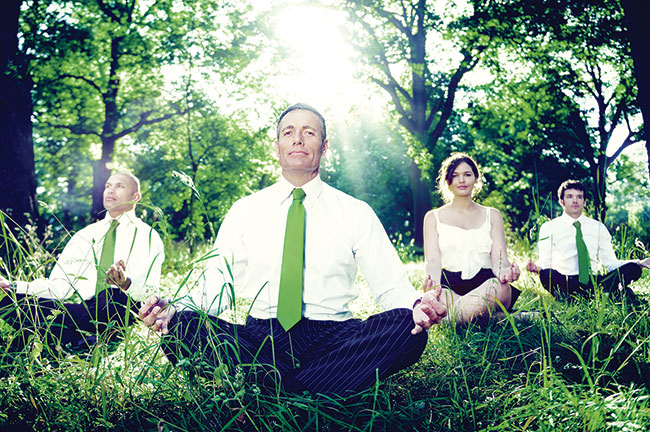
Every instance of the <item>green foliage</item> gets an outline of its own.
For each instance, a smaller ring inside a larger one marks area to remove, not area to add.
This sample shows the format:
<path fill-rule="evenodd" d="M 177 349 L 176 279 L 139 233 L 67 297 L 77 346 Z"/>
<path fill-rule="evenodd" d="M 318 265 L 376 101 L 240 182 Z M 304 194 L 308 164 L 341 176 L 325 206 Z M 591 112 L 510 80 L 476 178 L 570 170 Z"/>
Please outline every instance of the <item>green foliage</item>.
<path fill-rule="evenodd" d="M 214 237 L 222 219 L 234 201 L 273 182 L 272 146 L 264 129 L 252 134 L 246 124 L 221 115 L 216 107 L 204 102 L 183 116 L 178 117 L 155 128 L 146 129 L 138 135 L 133 147 L 142 149 L 135 154 L 123 154 L 123 158 L 130 159 L 136 175 L 143 179 L 143 184 L 150 198 L 162 211 L 169 225 L 169 233 L 176 239 L 184 240 L 191 246 Z"/>
<path fill-rule="evenodd" d="M 486 95 L 485 102 L 479 102 L 470 109 L 473 120 L 474 136 L 486 146 L 511 156 L 507 161 L 517 164 L 511 184 L 520 181 L 546 196 L 566 178 L 579 178 L 591 186 L 596 219 L 605 219 L 608 168 L 623 149 L 639 141 L 641 128 L 633 126 L 639 113 L 628 42 L 623 31 L 623 14 L 618 0 L 595 0 L 578 3 L 560 0 L 549 0 L 540 2 L 514 1 L 501 4 L 476 2 L 480 13 L 488 17 L 501 16 L 501 24 L 485 62 L 496 79 L 483 89 Z M 613 131 L 618 128 L 627 135 L 622 141 L 613 141 Z M 535 185 L 530 182 L 532 177 L 539 179 Z"/>
<path fill-rule="evenodd" d="M 36 168 L 43 192 L 61 206 L 63 221 L 68 225 L 86 222 L 88 213 L 84 204 L 90 192 L 87 179 L 93 179 L 93 218 L 101 209 L 101 190 L 111 168 L 124 165 L 122 160 L 112 163 L 117 143 L 140 130 L 186 112 L 192 105 L 192 101 L 184 99 L 194 74 L 202 74 L 203 79 L 229 83 L 231 94 L 236 93 L 244 79 L 239 73 L 257 53 L 257 48 L 247 40 L 256 34 L 249 6 L 229 4 L 215 0 L 163 1 L 127 1 L 107 2 L 96 0 L 72 2 L 50 0 L 43 2 L 32 2 L 21 13 L 21 35 L 24 40 L 24 53 L 30 64 L 30 73 L 34 83 L 34 123 Z M 177 80 L 183 74 L 187 79 Z"/>
<path fill-rule="evenodd" d="M 408 179 L 408 169 L 410 161 L 406 154 L 406 146 L 399 132 L 389 126 L 388 122 L 369 115 L 351 114 L 348 123 L 339 128 L 333 127 L 330 133 L 330 141 L 337 144 L 329 146 L 327 161 L 320 174 L 323 180 L 335 187 L 369 204 L 378 216 L 387 232 L 398 233 L 406 238 L 411 238 L 413 228 L 408 222 L 410 218 L 409 211 L 411 207 Z"/>

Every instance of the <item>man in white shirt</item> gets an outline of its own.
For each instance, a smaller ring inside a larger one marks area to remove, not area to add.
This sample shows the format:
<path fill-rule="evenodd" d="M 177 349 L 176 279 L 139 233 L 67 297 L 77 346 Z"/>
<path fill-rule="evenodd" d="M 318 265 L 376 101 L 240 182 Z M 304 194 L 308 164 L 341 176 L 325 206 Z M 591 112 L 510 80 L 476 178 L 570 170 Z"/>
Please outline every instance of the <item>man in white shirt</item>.
<path fill-rule="evenodd" d="M 585 203 L 585 186 L 577 180 L 567 180 L 561 184 L 558 190 L 558 199 L 564 211 L 562 215 L 543 224 L 540 229 L 538 242 L 539 258 L 538 263 L 528 262 L 527 270 L 538 273 L 542 285 L 555 296 L 592 295 L 594 290 L 594 283 L 617 297 L 624 295 L 636 302 L 636 296 L 628 285 L 641 277 L 642 267 L 650 268 L 650 259 L 625 261 L 617 259 L 614 252 L 610 234 L 604 224 L 583 214 Z M 586 248 L 586 254 L 580 252 L 581 242 Z M 583 257 L 583 277 L 581 277 L 581 253 Z"/>
<path fill-rule="evenodd" d="M 164 258 L 163 244 L 157 232 L 135 215 L 135 206 L 141 197 L 138 179 L 130 173 L 120 172 L 110 177 L 105 184 L 103 203 L 106 210 L 105 218 L 86 227 L 73 235 L 58 258 L 49 278 L 26 281 L 9 281 L 0 275 L 0 287 L 6 291 L 0 300 L 0 317 L 17 329 L 39 329 L 53 343 L 62 347 L 85 348 L 95 344 L 98 333 L 108 337 L 129 322 L 129 308 L 136 310 L 132 305 L 132 301 L 143 300 L 153 293 L 158 292 L 162 262 Z"/>
<path fill-rule="evenodd" d="M 345 396 L 368 387 L 375 382 L 414 363 L 423 352 L 427 339 L 425 329 L 439 322 L 447 313 L 429 279 L 424 284 L 426 294 L 416 292 L 407 278 L 403 267 L 379 220 L 368 205 L 323 183 L 318 174 L 321 158 L 328 149 L 325 122 L 321 114 L 309 105 L 298 104 L 287 108 L 278 121 L 276 147 L 282 172 L 281 180 L 274 185 L 237 201 L 228 213 L 221 226 L 205 273 L 203 286 L 174 304 L 154 296 L 143 305 L 139 314 L 145 324 L 163 333 L 163 344 L 166 355 L 175 364 L 179 357 L 197 357 L 213 366 L 224 363 L 232 372 L 237 365 L 259 365 L 244 369 L 266 388 L 280 387 L 292 392 L 307 390 L 316 395 Z M 361 268 L 378 303 L 387 311 L 363 321 L 353 318 L 348 304 L 359 295 L 355 283 L 357 266 Z M 299 252 L 297 269 L 301 274 L 298 290 L 297 317 L 289 320 L 287 293 L 290 285 L 285 266 L 292 255 L 288 239 L 298 225 L 304 251 Z M 214 316 L 233 304 L 235 294 L 254 299 L 245 325 L 235 325 Z M 292 219 L 292 209 L 302 206 L 305 212 L 297 219 Z"/>

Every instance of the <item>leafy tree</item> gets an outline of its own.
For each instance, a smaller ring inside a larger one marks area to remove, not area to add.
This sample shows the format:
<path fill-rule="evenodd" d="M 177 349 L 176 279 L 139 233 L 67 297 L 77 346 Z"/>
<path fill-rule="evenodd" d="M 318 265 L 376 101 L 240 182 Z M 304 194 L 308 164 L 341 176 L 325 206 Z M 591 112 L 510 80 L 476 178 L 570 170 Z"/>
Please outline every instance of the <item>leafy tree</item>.
<path fill-rule="evenodd" d="M 612 228 L 617 231 L 625 231 L 626 237 L 630 239 L 633 244 L 637 239 L 646 245 L 645 248 L 650 248 L 650 228 L 647 223 L 650 212 L 650 182 L 645 174 L 645 166 L 635 158 L 636 154 L 629 155 L 623 154 L 614 163 L 612 172 L 608 179 L 610 192 L 608 196 L 608 220 Z M 640 149 L 635 154 L 642 153 Z"/>
<path fill-rule="evenodd" d="M 413 200 L 410 210 L 412 224 L 415 228 L 413 235 L 417 245 L 422 243 L 422 224 L 425 213 L 431 206 L 431 193 L 430 170 L 436 159 L 440 159 L 441 155 L 436 156 L 436 148 L 444 134 L 454 110 L 454 104 L 462 79 L 477 63 L 490 40 L 489 21 L 478 22 L 475 14 L 451 8 L 446 10 L 432 2 L 424 0 L 403 1 L 389 0 L 349 0 L 344 2 L 342 7 L 346 11 L 353 26 L 351 39 L 362 54 L 362 60 L 369 66 L 370 80 L 388 93 L 401 124 L 409 134 L 409 153 L 413 160 L 410 166 L 409 178 Z"/>
<path fill-rule="evenodd" d="M 208 63 L 226 73 L 236 70 L 247 60 L 246 29 L 241 17 L 244 12 L 229 4 L 208 0 L 188 0 L 181 3 L 170 0 L 151 2 L 132 0 L 84 0 L 73 2 L 52 0 L 48 2 L 34 2 L 23 18 L 23 33 L 33 44 L 32 66 L 36 83 L 35 99 L 36 133 L 39 137 L 56 137 L 71 146 L 64 151 L 87 154 L 99 145 L 101 157 L 93 162 L 93 198 L 92 211 L 95 216 L 103 209 L 101 195 L 104 183 L 109 176 L 115 150 L 119 141 L 143 128 L 186 113 L 189 107 L 173 92 L 165 73 L 174 71 L 171 66 L 190 61 L 197 67 L 203 67 Z M 75 167 L 67 170 L 67 174 L 73 176 L 86 170 Z M 71 179 L 68 186 L 77 182 Z"/>
<path fill-rule="evenodd" d="M 543 81 L 535 82 L 530 81 L 524 80 L 513 82 L 507 77 L 497 78 L 481 89 L 486 94 L 485 102 L 471 105 L 467 110 L 471 119 L 464 141 L 466 145 L 463 149 L 474 155 L 485 173 L 487 182 L 486 191 L 490 193 L 491 203 L 505 212 L 512 226 L 525 231 L 536 226 L 539 213 L 554 214 L 553 205 L 558 184 L 568 178 L 585 179 L 589 188 L 590 173 L 584 161 L 586 156 L 575 143 L 575 137 L 572 127 L 576 110 L 571 101 L 555 88 Z"/>
<path fill-rule="evenodd" d="M 633 126 L 633 118 L 639 114 L 628 41 L 623 30 L 623 12 L 618 0 L 593 0 L 576 3 L 562 0 L 544 0 L 536 2 L 516 1 L 490 4 L 489 16 L 503 16 L 502 21 L 495 28 L 500 35 L 499 53 L 491 52 L 491 63 L 495 72 L 518 84 L 492 92 L 489 104 L 498 105 L 505 100 L 514 102 L 524 113 L 514 115 L 520 119 L 525 118 L 517 129 L 518 146 L 538 146 L 541 155 L 556 157 L 560 166 L 574 165 L 574 169 L 559 171 L 555 174 L 555 185 L 573 174 L 581 174 L 576 166 L 582 165 L 588 172 L 591 180 L 596 217 L 604 221 L 606 210 L 607 169 L 624 149 L 640 140 L 640 129 Z M 613 132 L 618 126 L 628 130 L 623 142 L 613 143 Z M 513 93 L 512 88 L 522 88 L 522 83 L 532 83 L 529 88 Z M 618 147 L 607 157 L 608 148 L 614 145 Z M 513 119 L 504 118 L 504 124 L 512 125 Z M 547 116 L 556 109 L 556 116 Z M 518 67 L 519 73 L 514 70 L 515 61 Z M 573 142 L 573 150 L 567 146 Z"/>
<path fill-rule="evenodd" d="M 128 155 L 124 150 L 119 157 L 125 160 L 131 159 L 137 175 L 142 178 L 150 199 L 156 207 L 160 208 L 169 223 L 170 233 L 176 238 L 185 240 L 192 246 L 212 238 L 226 213 L 235 200 L 267 185 L 272 180 L 273 174 L 271 158 L 272 146 L 265 130 L 251 133 L 247 124 L 235 116 L 222 116 L 216 106 L 200 98 L 194 100 L 203 100 L 182 116 L 178 116 L 156 128 L 142 128 L 132 147 L 140 147 L 144 151 Z"/>

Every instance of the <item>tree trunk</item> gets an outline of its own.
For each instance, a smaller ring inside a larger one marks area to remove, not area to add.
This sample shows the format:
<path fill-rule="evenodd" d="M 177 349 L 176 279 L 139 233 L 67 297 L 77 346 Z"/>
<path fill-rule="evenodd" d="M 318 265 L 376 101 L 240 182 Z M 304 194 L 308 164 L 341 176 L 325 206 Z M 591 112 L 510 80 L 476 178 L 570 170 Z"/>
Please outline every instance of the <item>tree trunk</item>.
<path fill-rule="evenodd" d="M 103 196 L 104 186 L 111 173 L 110 165 L 112 165 L 114 148 L 117 140 L 115 133 L 117 129 L 119 116 L 119 111 L 117 105 L 117 99 L 120 85 L 119 72 L 120 47 L 123 37 L 119 36 L 112 39 L 111 44 L 111 57 L 108 86 L 106 91 L 102 95 L 102 100 L 104 107 L 105 116 L 101 135 L 102 147 L 102 155 L 100 160 L 96 162 L 93 168 L 93 178 L 92 205 L 91 214 L 93 219 L 100 219 L 104 215 Z"/>
<path fill-rule="evenodd" d="M 92 208 L 91 213 L 93 219 L 96 220 L 103 218 L 105 213 L 104 212 L 103 198 L 104 186 L 111 174 L 111 171 L 109 167 L 112 163 L 115 144 L 116 139 L 110 138 L 102 137 L 102 155 L 100 160 L 94 163 L 93 170 Z"/>
<path fill-rule="evenodd" d="M 650 61 L 647 54 L 648 41 L 650 40 L 650 33 L 648 25 L 650 22 L 650 3 L 646 0 L 623 0 L 622 3 L 624 8 L 626 25 L 627 25 L 634 68 L 634 74 L 637 84 L 638 93 L 637 98 L 641 109 L 644 122 L 646 149 L 648 156 L 648 173 L 650 178 L 650 141 L 648 137 L 647 129 L 650 124 Z"/>
<path fill-rule="evenodd" d="M 423 247 L 423 224 L 425 213 L 431 209 L 430 191 L 428 185 L 422 181 L 421 171 L 412 159 L 409 168 L 409 182 L 411 190 L 413 207 L 411 213 L 412 238 L 414 239 L 414 244 L 419 248 Z"/>
<path fill-rule="evenodd" d="M 38 215 L 36 200 L 36 186 L 31 118 L 33 110 L 31 95 L 32 82 L 26 71 L 25 59 L 18 49 L 18 25 L 22 0 L 13 0 L 5 3 L 0 19 L 0 191 L 0 210 L 6 212 L 17 225 L 21 226 L 31 220 L 36 223 Z M 3 248 L 3 254 L 9 251 Z"/>
<path fill-rule="evenodd" d="M 594 200 L 594 217 L 604 223 L 605 221 L 607 210 L 606 200 L 607 186 L 607 178 L 606 180 L 608 166 L 607 163 L 607 156 L 603 153 L 598 157 L 595 169 L 595 174 L 593 178 L 594 182 L 593 188 Z"/>

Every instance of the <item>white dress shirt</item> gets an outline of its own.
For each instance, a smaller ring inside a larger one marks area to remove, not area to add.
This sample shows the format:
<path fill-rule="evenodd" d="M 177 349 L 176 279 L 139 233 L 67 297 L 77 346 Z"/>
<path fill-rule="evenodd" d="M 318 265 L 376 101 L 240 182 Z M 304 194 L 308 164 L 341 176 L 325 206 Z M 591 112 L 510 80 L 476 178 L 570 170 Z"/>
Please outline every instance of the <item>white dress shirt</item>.
<path fill-rule="evenodd" d="M 578 259 L 576 241 L 576 227 L 572 225 L 576 220 L 580 222 L 584 240 L 589 253 L 592 271 L 599 272 L 603 266 L 607 273 L 629 262 L 617 259 L 612 245 L 611 236 L 606 227 L 600 221 L 581 215 L 577 220 L 564 213 L 560 217 L 550 220 L 541 226 L 539 234 L 539 257 L 538 266 L 543 269 L 551 268 L 565 275 L 578 275 Z"/>
<path fill-rule="evenodd" d="M 105 236 L 113 219 L 107 213 L 105 218 L 82 229 L 72 236 L 59 257 L 48 279 L 38 279 L 31 282 L 16 281 L 16 293 L 25 293 L 47 298 L 63 300 L 76 294 L 86 301 L 95 295 L 97 276 L 97 268 Z M 119 224 L 116 229 L 116 238 L 114 258 L 113 262 L 122 259 L 126 265 L 126 273 L 132 282 L 127 293 L 135 300 L 144 300 L 147 296 L 158 292 L 162 263 L 164 259 L 164 248 L 158 233 L 151 227 L 135 216 L 135 211 L 131 210 L 117 217 Z"/>
<path fill-rule="evenodd" d="M 303 305 L 303 316 L 310 319 L 340 321 L 353 317 L 348 305 L 359 295 L 354 283 L 359 265 L 367 280 L 375 299 L 384 309 L 401 308 L 412 308 L 414 303 L 420 296 L 409 282 L 403 266 L 379 219 L 367 204 L 327 185 L 318 176 L 302 187 L 306 194 L 304 201 L 306 215 Z M 232 303 L 231 286 L 237 295 L 254 300 L 250 312 L 251 316 L 262 319 L 275 318 L 276 313 L 282 256 L 288 209 L 292 202 L 293 186 L 283 178 L 278 183 L 237 201 L 227 214 L 220 229 L 204 274 L 204 283 L 190 293 L 194 306 L 199 306 L 215 316 Z"/>

